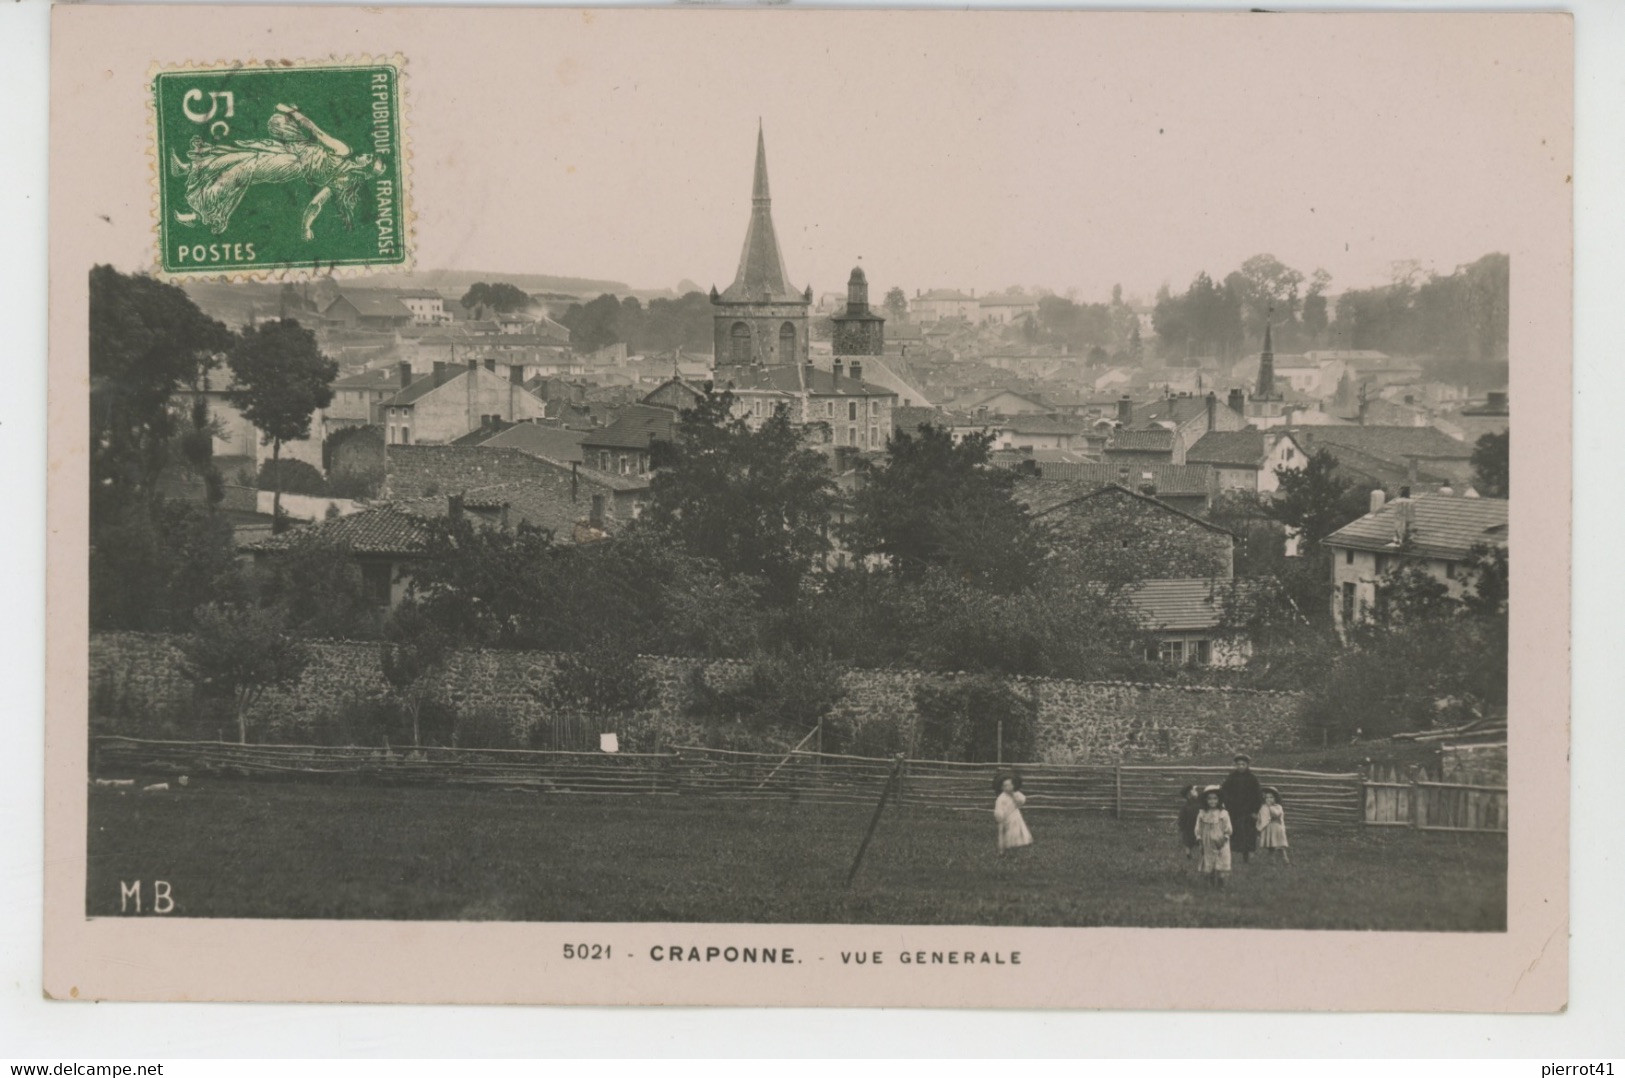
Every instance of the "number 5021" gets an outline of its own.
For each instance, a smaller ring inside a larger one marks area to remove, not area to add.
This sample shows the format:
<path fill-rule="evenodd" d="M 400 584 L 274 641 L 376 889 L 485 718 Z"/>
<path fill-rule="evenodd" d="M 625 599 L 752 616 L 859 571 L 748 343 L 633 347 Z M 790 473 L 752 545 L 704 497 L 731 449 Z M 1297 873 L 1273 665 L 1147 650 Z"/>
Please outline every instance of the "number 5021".
<path fill-rule="evenodd" d="M 611 957 L 611 946 L 603 944 L 575 944 L 565 943 L 563 947 L 563 959 L 584 959 L 588 960 L 607 959 Z"/>

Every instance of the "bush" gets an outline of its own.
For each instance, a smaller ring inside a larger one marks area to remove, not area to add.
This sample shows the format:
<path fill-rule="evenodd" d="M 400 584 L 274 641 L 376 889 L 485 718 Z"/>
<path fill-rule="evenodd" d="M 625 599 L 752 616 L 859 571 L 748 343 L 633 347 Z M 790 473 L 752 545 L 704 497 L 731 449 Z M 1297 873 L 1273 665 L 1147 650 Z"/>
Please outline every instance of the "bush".
<path fill-rule="evenodd" d="M 267 460 L 263 462 L 258 473 L 256 485 L 261 490 L 275 490 L 277 476 L 281 479 L 280 488 L 282 492 L 315 496 L 327 496 L 329 492 L 327 484 L 320 471 L 305 462 L 292 459 L 282 459 L 277 461 Z"/>
<path fill-rule="evenodd" d="M 1033 759 L 1036 749 L 1035 704 L 998 677 L 971 676 L 963 678 L 926 680 L 915 688 L 915 704 L 921 719 L 916 752 L 920 757 L 964 762 L 1025 761 Z"/>

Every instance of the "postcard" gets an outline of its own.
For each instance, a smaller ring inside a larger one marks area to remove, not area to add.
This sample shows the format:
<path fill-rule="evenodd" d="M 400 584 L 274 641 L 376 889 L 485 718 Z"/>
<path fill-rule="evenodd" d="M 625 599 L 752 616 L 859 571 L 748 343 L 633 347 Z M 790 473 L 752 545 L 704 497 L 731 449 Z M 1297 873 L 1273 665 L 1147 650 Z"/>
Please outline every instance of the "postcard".
<path fill-rule="evenodd" d="M 1064 12 L 60 6 L 52 19 L 46 986 L 52 999 L 1535 1012 L 1566 1006 L 1573 25 L 1566 14 L 1117 14 Z"/>

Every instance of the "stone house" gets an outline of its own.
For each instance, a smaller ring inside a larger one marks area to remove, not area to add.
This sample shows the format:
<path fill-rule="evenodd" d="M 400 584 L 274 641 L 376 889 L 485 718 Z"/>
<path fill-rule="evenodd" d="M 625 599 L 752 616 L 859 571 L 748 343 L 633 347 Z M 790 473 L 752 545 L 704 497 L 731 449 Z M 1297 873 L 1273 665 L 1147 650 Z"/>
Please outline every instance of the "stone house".
<path fill-rule="evenodd" d="M 1184 436 L 1179 430 L 1162 427 L 1151 427 L 1143 429 L 1117 429 L 1110 434 L 1101 452 L 1103 462 L 1116 465 L 1165 464 L 1181 465 L 1186 463 L 1186 445 Z"/>
<path fill-rule="evenodd" d="M 378 405 L 388 445 L 446 445 L 496 419 L 513 423 L 546 418 L 546 402 L 525 389 L 525 368 L 517 365 L 508 368 L 508 377 L 498 373 L 495 360 L 469 360 L 465 366 L 435 362 L 432 373 L 416 380 Z"/>
<path fill-rule="evenodd" d="M 384 401 L 410 386 L 415 377 L 410 362 L 402 362 L 395 366 L 370 369 L 338 379 L 333 383 L 334 399 L 324 413 L 329 434 L 338 426 L 381 425 L 382 417 L 379 407 Z"/>
<path fill-rule="evenodd" d="M 414 313 L 392 293 L 381 290 L 355 289 L 340 294 L 323 310 L 323 318 L 331 325 L 352 329 L 383 331 L 398 330 L 414 322 Z"/>
<path fill-rule="evenodd" d="M 1146 659 L 1166 664 L 1231 667 L 1244 665 L 1252 653 L 1251 640 L 1224 624 L 1226 592 L 1239 582 L 1223 579 L 1195 578 L 1144 580 L 1124 587 L 1121 596 L 1147 631 Z"/>
<path fill-rule="evenodd" d="M 654 442 L 674 443 L 676 439 L 677 415 L 672 409 L 652 405 L 628 405 L 621 410 L 609 425 L 586 432 L 580 442 L 584 462 L 600 471 L 622 476 L 648 476 L 652 469 L 651 458 Z"/>
<path fill-rule="evenodd" d="M 893 428 L 892 409 L 896 401 L 896 393 L 864 381 L 862 365 L 854 359 L 850 373 L 838 358 L 829 372 L 808 364 L 718 370 L 719 384 L 734 393 L 734 414 L 743 417 L 753 429 L 769 418 L 781 404 L 789 410 L 791 421 L 807 430 L 814 445 L 878 450 L 884 448 Z"/>
<path fill-rule="evenodd" d="M 1115 483 L 1059 502 L 1033 512 L 1033 519 L 1046 531 L 1056 568 L 1078 579 L 1122 584 L 1154 579 L 1232 579 L 1236 536 L 1222 527 Z"/>
<path fill-rule="evenodd" d="M 1474 576 L 1466 563 L 1475 545 L 1506 548 L 1508 541 L 1508 500 L 1436 493 L 1387 500 L 1381 490 L 1372 491 L 1369 513 L 1327 537 L 1323 543 L 1332 553 L 1332 609 L 1338 630 L 1368 620 L 1376 604 L 1378 584 L 1384 575 L 1404 565 L 1417 565 L 1445 586 L 1450 596 L 1459 599 Z"/>
<path fill-rule="evenodd" d="M 1112 463 L 1074 463 L 1045 461 L 1037 465 L 1037 477 L 1024 482 L 1028 504 L 1035 511 L 1057 505 L 1083 494 L 1115 485 L 1154 498 L 1164 504 L 1193 515 L 1200 515 L 1208 509 L 1219 492 L 1215 470 L 1208 465 L 1116 462 Z"/>
<path fill-rule="evenodd" d="M 1277 468 L 1300 470 L 1307 464 L 1307 454 L 1290 432 L 1278 428 L 1269 430 L 1214 431 L 1203 435 L 1186 453 L 1186 463 L 1205 465 L 1214 469 L 1220 491 L 1240 490 L 1252 493 L 1271 493 L 1278 489 Z"/>

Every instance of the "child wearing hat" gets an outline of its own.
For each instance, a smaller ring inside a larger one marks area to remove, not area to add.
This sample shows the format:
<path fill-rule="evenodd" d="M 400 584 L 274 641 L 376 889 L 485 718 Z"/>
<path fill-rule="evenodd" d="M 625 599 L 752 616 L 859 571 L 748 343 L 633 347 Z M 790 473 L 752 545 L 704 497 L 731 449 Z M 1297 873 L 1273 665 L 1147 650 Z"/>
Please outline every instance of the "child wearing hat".
<path fill-rule="evenodd" d="M 1284 810 L 1282 806 L 1279 791 L 1272 787 L 1262 787 L 1263 803 L 1256 816 L 1256 828 L 1258 835 L 1258 846 L 1262 851 L 1278 850 L 1284 862 L 1290 866 L 1287 835 L 1284 823 Z"/>
<path fill-rule="evenodd" d="M 1231 845 L 1232 821 L 1222 802 L 1220 787 L 1208 785 L 1203 792 L 1203 806 L 1197 814 L 1196 833 L 1200 845 L 1201 857 L 1198 870 L 1208 877 L 1209 885 L 1216 888 L 1224 887 L 1225 878 L 1232 868 Z"/>
<path fill-rule="evenodd" d="M 998 828 L 997 840 L 999 853 L 1003 855 L 1006 851 L 1032 845 L 1033 838 L 1024 821 L 1020 808 L 1025 802 L 1025 796 L 1019 791 L 1020 779 L 1018 774 L 998 775 L 995 780 L 996 799 L 994 809 L 995 818 Z"/>
<path fill-rule="evenodd" d="M 1196 832 L 1197 819 L 1202 807 L 1201 787 L 1193 783 L 1184 789 L 1185 800 L 1178 817 L 1178 828 L 1181 842 L 1184 848 L 1187 861 L 1191 860 L 1199 843 Z"/>

